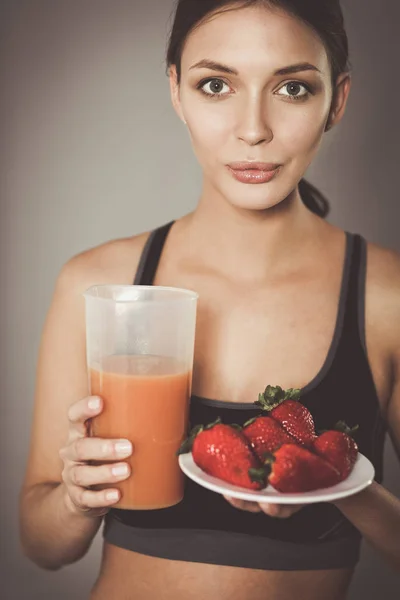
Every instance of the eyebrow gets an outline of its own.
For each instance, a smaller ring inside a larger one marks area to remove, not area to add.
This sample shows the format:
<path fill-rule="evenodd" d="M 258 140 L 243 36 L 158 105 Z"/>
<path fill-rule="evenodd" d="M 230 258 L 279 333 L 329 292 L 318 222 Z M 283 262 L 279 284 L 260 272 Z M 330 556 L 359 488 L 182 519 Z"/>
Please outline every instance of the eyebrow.
<path fill-rule="evenodd" d="M 223 72 L 234 75 L 239 75 L 238 71 L 226 65 L 207 59 L 204 59 L 191 66 L 189 70 L 197 68 L 206 68 L 217 71 Z M 284 75 L 306 71 L 314 71 L 321 72 L 318 68 L 310 63 L 304 62 L 287 66 L 279 69 L 274 72 L 274 76 Z"/>

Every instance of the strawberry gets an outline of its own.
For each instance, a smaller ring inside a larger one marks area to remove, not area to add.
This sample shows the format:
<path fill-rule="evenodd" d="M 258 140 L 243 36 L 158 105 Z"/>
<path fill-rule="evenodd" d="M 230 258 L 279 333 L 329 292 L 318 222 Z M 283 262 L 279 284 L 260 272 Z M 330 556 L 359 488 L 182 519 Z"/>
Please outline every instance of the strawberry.
<path fill-rule="evenodd" d="M 312 445 L 316 437 L 314 422 L 311 414 L 305 406 L 299 402 L 300 394 L 300 390 L 291 388 L 287 390 L 283 390 L 280 386 L 272 386 L 268 385 L 263 393 L 259 395 L 259 399 L 254 403 L 261 406 L 265 410 L 270 412 L 269 416 L 280 423 L 284 430 L 294 438 L 299 443 L 308 447 Z"/>
<path fill-rule="evenodd" d="M 284 430 L 278 422 L 267 416 L 258 416 L 247 421 L 243 426 L 243 433 L 250 442 L 254 451 L 262 462 L 264 459 L 264 454 L 272 452 L 284 443 L 296 443 L 296 440 Z"/>
<path fill-rule="evenodd" d="M 321 433 L 314 442 L 313 447 L 313 451 L 334 466 L 340 473 L 341 480 L 346 479 L 352 470 L 358 455 L 358 447 L 351 435 L 358 429 L 358 425 L 351 429 L 342 421 L 339 421 L 333 430 L 329 430 Z"/>
<path fill-rule="evenodd" d="M 268 477 L 268 482 L 276 489 L 281 492 L 288 493 L 300 493 L 333 486 L 339 482 L 340 476 L 336 468 L 329 463 L 306 448 L 295 444 L 284 444 L 265 460 L 270 466 L 270 473 Z"/>
<path fill-rule="evenodd" d="M 211 475 L 234 485 L 254 490 L 259 490 L 266 486 L 266 475 L 261 463 L 252 450 L 250 443 L 241 431 L 240 426 L 223 424 L 219 418 L 213 423 L 206 426 L 199 425 L 192 429 L 187 439 L 182 445 L 177 454 L 192 451 L 193 460 L 202 470 Z M 248 473 L 252 468 L 252 476 Z"/>

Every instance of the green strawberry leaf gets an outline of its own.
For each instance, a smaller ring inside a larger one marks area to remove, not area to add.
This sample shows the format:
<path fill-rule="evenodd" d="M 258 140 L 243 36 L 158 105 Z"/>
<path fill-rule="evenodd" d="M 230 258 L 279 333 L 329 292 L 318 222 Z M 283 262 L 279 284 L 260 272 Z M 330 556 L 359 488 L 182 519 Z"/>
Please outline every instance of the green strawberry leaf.
<path fill-rule="evenodd" d="M 238 431 L 242 431 L 242 426 L 238 424 L 231 424 L 230 426 L 236 430 Z"/>
<path fill-rule="evenodd" d="M 301 393 L 301 389 L 291 388 L 290 388 L 285 391 L 285 398 L 283 399 L 299 400 L 300 398 Z"/>
<path fill-rule="evenodd" d="M 255 401 L 255 404 L 261 406 L 265 410 L 270 411 L 284 401 L 289 399 L 292 400 L 300 400 L 301 389 L 291 388 L 284 390 L 279 386 L 274 386 L 268 385 L 265 389 L 263 393 L 259 394 L 258 401 Z"/>
<path fill-rule="evenodd" d="M 254 417 L 250 419 L 243 424 L 243 428 L 244 428 L 256 421 L 258 417 Z"/>
<path fill-rule="evenodd" d="M 351 428 L 343 421 L 341 420 L 335 424 L 334 429 L 341 432 L 351 436 L 359 429 L 359 425 L 358 424 Z"/>
<path fill-rule="evenodd" d="M 199 425 L 194 426 L 191 430 L 189 434 L 189 437 L 194 437 L 204 429 L 204 426 L 199 424 Z"/>
<path fill-rule="evenodd" d="M 264 452 L 263 455 L 263 460 L 264 460 L 263 464 L 266 465 L 271 465 L 275 462 L 276 458 L 274 454 L 271 452 Z"/>
<path fill-rule="evenodd" d="M 259 483 L 265 486 L 266 484 L 267 475 L 267 471 L 265 467 L 255 468 L 254 467 L 248 469 L 248 474 L 251 481 Z"/>
<path fill-rule="evenodd" d="M 328 431 L 338 431 L 350 436 L 351 437 L 358 431 L 359 427 L 359 425 L 355 425 L 355 426 L 351 428 L 347 426 L 347 424 L 343 421 L 338 421 L 335 425 L 335 426 L 330 429 L 320 429 L 316 430 L 317 437 Z"/>
<path fill-rule="evenodd" d="M 182 443 L 177 452 L 176 451 L 176 456 L 179 456 L 181 454 L 187 453 L 191 452 L 194 440 L 199 433 L 204 430 L 204 426 L 202 425 L 195 425 L 197 426 L 193 427 L 188 436 Z"/>
<path fill-rule="evenodd" d="M 220 417 L 218 417 L 214 422 L 207 424 L 204 428 L 204 430 L 208 430 L 215 426 L 216 425 L 222 423 L 222 421 Z"/>

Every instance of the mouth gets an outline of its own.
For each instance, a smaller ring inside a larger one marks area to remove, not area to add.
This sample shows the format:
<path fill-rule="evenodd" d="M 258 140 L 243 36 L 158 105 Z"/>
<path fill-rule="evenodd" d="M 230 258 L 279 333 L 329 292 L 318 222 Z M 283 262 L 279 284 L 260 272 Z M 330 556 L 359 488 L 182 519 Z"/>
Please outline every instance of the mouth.
<path fill-rule="evenodd" d="M 273 163 L 257 162 L 233 162 L 226 165 L 228 169 L 236 180 L 245 183 L 266 183 L 272 180 L 278 173 L 282 165 Z"/>

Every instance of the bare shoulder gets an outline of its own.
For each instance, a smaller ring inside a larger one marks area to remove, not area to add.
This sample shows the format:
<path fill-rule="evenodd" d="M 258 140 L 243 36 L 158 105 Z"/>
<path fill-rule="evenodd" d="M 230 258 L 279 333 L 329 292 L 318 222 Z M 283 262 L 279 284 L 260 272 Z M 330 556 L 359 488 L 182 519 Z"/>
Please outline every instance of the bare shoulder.
<path fill-rule="evenodd" d="M 393 351 L 400 353 L 400 254 L 394 250 L 369 242 L 367 252 L 367 279 L 366 296 L 367 310 L 370 314 L 372 319 L 382 330 L 388 343 Z"/>
<path fill-rule="evenodd" d="M 397 279 L 397 285 L 400 286 L 400 253 L 392 249 L 370 242 L 368 242 L 368 262 L 371 269 L 371 272 L 377 279 L 382 278 L 382 280 L 390 280 L 395 275 Z"/>
<path fill-rule="evenodd" d="M 400 254 L 394 250 L 369 242 L 368 241 L 367 258 L 367 272 L 368 282 L 372 290 L 376 292 L 380 292 L 387 300 L 393 299 L 398 301 L 400 298 Z"/>
<path fill-rule="evenodd" d="M 132 284 L 144 246 L 151 232 L 145 232 L 132 237 L 111 240 L 81 252 L 70 259 L 62 268 L 57 283 L 57 288 L 72 290 L 80 293 L 92 285 L 101 284 Z"/>

